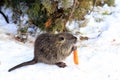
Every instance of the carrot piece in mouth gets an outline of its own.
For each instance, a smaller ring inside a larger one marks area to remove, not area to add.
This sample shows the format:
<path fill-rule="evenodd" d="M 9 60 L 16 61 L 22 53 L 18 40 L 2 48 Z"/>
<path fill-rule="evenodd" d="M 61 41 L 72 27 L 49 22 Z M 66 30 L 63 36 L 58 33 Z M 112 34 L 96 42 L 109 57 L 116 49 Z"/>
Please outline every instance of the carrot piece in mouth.
<path fill-rule="evenodd" d="M 79 51 L 75 50 L 73 52 L 73 59 L 75 64 L 78 65 L 79 64 L 78 57 L 78 52 Z"/>

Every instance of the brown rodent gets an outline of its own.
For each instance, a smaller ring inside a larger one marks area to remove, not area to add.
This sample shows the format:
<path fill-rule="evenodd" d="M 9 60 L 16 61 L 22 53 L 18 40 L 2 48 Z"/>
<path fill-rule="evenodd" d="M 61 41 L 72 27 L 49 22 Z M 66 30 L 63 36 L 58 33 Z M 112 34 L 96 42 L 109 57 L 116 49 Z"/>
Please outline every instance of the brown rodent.
<path fill-rule="evenodd" d="M 26 62 L 20 64 L 8 70 L 9 72 L 15 69 L 23 66 L 30 65 L 40 62 L 48 64 L 54 64 L 60 67 L 64 67 L 62 68 L 66 67 L 66 64 L 63 62 L 62 62 L 65 58 L 69 56 L 71 52 L 77 48 L 77 47 L 73 45 L 77 42 L 77 38 L 71 34 L 66 32 L 62 32 L 64 33 L 53 34 L 49 33 L 44 33 L 38 36 L 35 42 L 34 49 L 34 56 L 33 60 Z"/>

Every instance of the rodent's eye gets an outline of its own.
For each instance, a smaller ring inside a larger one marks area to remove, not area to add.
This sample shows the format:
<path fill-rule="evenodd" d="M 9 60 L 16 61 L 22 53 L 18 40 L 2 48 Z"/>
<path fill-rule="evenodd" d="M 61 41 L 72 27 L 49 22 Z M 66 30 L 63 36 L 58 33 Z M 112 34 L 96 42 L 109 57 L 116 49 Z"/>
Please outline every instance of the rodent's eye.
<path fill-rule="evenodd" d="M 63 41 L 64 39 L 63 35 L 62 37 L 61 35 L 59 38 L 59 41 Z"/>

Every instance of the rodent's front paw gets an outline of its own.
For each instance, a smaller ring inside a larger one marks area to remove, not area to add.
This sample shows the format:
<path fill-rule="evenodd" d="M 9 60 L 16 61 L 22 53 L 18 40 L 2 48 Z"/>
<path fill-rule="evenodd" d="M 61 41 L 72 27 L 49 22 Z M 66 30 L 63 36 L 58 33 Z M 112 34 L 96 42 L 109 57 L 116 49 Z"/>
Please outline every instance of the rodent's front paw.
<path fill-rule="evenodd" d="M 77 46 L 73 46 L 72 49 L 72 51 L 77 50 Z"/>

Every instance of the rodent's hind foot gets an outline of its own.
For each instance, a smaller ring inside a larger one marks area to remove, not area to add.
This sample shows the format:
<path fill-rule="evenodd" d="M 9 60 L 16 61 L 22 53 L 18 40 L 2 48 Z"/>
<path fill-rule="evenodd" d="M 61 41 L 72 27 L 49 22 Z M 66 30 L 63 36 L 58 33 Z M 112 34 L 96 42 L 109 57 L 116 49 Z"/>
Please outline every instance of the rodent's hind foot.
<path fill-rule="evenodd" d="M 65 68 L 67 66 L 66 63 L 62 62 L 60 62 L 56 63 L 57 66 L 61 68 Z"/>

